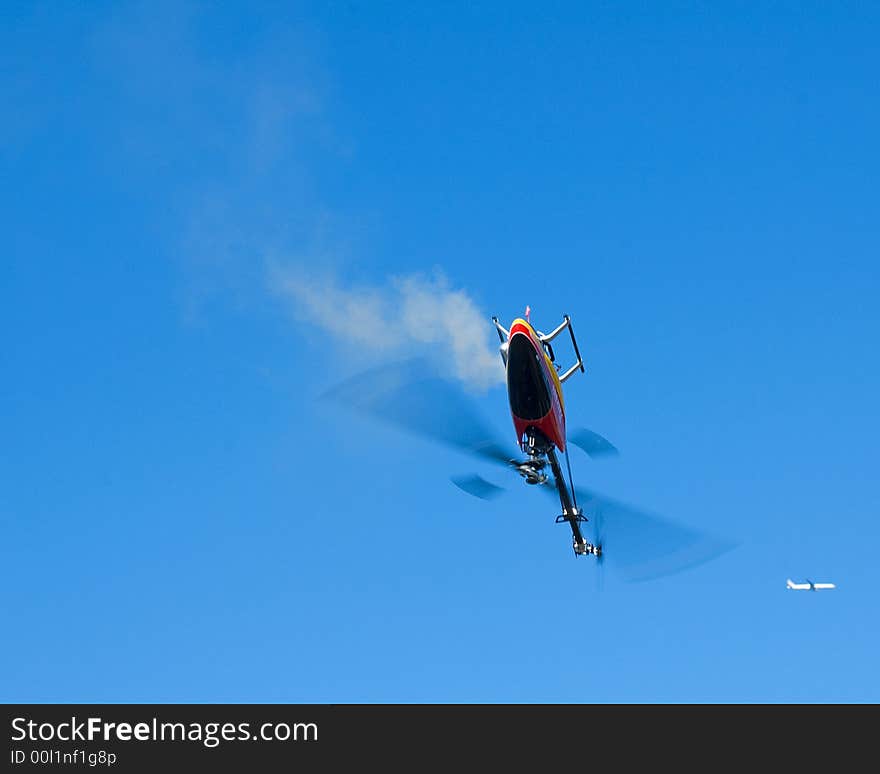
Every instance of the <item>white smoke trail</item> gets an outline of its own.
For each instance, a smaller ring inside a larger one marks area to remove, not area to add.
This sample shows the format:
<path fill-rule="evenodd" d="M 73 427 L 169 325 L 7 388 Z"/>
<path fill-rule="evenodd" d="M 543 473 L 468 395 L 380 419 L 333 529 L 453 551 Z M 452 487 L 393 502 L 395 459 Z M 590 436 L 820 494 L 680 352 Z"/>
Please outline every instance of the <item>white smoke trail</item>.
<path fill-rule="evenodd" d="M 383 287 L 344 287 L 331 277 L 316 277 L 297 269 L 277 268 L 272 272 L 272 283 L 275 290 L 290 301 L 293 313 L 299 318 L 326 331 L 342 341 L 372 353 L 397 354 L 415 350 L 435 356 L 451 375 L 471 388 L 483 390 L 502 382 L 504 378 L 503 366 L 497 351 L 490 343 L 492 332 L 490 318 L 481 312 L 466 291 L 452 288 L 443 274 L 394 277 Z"/>

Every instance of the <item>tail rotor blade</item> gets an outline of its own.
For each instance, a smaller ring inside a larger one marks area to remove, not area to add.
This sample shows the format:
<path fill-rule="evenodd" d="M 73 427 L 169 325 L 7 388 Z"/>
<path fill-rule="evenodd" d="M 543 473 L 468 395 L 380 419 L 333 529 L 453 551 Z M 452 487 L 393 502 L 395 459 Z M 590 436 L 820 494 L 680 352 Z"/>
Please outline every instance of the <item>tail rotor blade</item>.
<path fill-rule="evenodd" d="M 597 587 L 600 592 L 604 591 L 605 579 L 606 537 L 604 527 L 604 517 L 603 510 L 600 505 L 595 511 L 593 515 L 594 527 L 594 543 L 599 552 L 596 557 L 597 567 Z"/>

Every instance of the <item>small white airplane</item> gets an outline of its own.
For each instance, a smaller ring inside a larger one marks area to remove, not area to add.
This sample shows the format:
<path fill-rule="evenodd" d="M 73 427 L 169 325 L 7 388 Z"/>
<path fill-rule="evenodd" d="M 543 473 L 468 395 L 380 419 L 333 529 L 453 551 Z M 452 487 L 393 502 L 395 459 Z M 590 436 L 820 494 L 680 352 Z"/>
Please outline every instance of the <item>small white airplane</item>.
<path fill-rule="evenodd" d="M 831 589 L 835 589 L 836 585 L 833 583 L 815 583 L 809 580 L 805 583 L 796 583 L 790 579 L 788 579 L 786 585 L 789 590 L 807 590 L 814 591 Z"/>

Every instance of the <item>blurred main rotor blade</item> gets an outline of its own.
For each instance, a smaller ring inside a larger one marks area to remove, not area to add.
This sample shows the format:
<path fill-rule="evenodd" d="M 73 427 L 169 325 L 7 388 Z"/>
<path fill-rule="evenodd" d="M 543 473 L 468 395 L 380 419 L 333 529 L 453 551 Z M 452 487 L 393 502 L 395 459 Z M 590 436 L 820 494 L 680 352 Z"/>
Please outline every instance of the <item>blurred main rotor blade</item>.
<path fill-rule="evenodd" d="M 567 440 L 585 451 L 590 457 L 595 458 L 620 455 L 618 449 L 606 439 L 600 435 L 586 428 L 580 428 L 568 434 Z"/>
<path fill-rule="evenodd" d="M 603 543 L 603 557 L 628 581 L 643 581 L 675 573 L 714 559 L 734 547 L 733 543 L 636 508 L 585 488 L 575 487 L 577 502 L 597 530 L 597 536 Z M 555 489 L 545 485 L 542 489 L 555 496 Z"/>
<path fill-rule="evenodd" d="M 701 564 L 717 557 L 734 547 L 733 543 L 655 515 L 643 511 L 590 490 L 578 488 L 577 493 L 578 502 L 589 517 L 598 513 L 604 535 L 610 538 L 609 551 L 602 553 L 629 581 L 640 581 L 672 574 Z"/>
<path fill-rule="evenodd" d="M 370 415 L 414 433 L 455 447 L 467 452 L 498 463 L 509 464 L 513 457 L 495 437 L 493 432 L 478 414 L 469 399 L 457 385 L 438 376 L 426 362 L 418 360 L 382 366 L 356 376 L 329 390 L 324 397 Z"/>
<path fill-rule="evenodd" d="M 467 476 L 459 476 L 451 478 L 452 482 L 461 489 L 472 496 L 485 500 L 493 499 L 505 490 L 501 487 L 495 485 L 478 475 L 471 475 Z"/>

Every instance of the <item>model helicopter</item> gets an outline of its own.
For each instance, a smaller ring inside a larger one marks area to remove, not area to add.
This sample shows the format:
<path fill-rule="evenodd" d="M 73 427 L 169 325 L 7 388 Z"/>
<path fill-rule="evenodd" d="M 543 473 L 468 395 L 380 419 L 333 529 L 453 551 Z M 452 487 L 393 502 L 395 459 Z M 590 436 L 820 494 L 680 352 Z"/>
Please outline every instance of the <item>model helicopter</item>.
<path fill-rule="evenodd" d="M 517 470 L 528 484 L 546 484 L 548 478 L 543 471 L 549 462 L 563 513 L 557 517 L 557 523 L 567 522 L 572 530 L 574 554 L 578 556 L 592 554 L 600 559 L 602 555 L 602 542 L 590 543 L 584 539 L 580 525 L 587 521 L 576 501 L 567 446 L 566 423 L 562 384 L 578 371 L 585 371 L 569 315 L 564 315 L 562 323 L 549 334 L 543 334 L 530 325 L 530 307 L 526 307 L 525 318 L 515 318 L 509 330 L 503 327 L 496 317 L 491 318 L 501 339 L 500 353 L 505 366 L 510 411 L 521 449 L 529 457 L 516 465 Z M 562 373 L 558 372 L 551 343 L 567 328 L 577 361 Z M 556 453 L 557 449 L 565 455 L 569 478 L 566 484 Z M 609 451 L 617 450 L 600 436 L 593 434 L 595 442 Z"/>
<path fill-rule="evenodd" d="M 546 335 L 532 325 L 528 306 L 524 317 L 514 319 L 509 329 L 491 318 L 500 339 L 500 354 L 504 365 L 509 407 L 518 445 L 526 459 L 515 457 L 495 436 L 460 388 L 422 359 L 382 366 L 353 378 L 330 390 L 326 397 L 423 436 L 440 441 L 512 471 L 537 490 L 556 496 L 562 509 L 555 522 L 570 525 L 574 556 L 593 556 L 601 565 L 607 552 L 608 535 L 612 535 L 618 566 L 631 581 L 667 574 L 710 559 L 730 548 L 731 544 L 573 484 L 568 444 L 578 446 L 594 459 L 617 454 L 617 448 L 598 433 L 586 429 L 568 430 L 562 384 L 585 368 L 569 316 L 564 314 L 561 324 Z M 503 490 L 479 475 L 455 476 L 451 480 L 465 492 L 488 501 Z M 567 329 L 576 360 L 565 371 L 557 364 L 552 342 Z M 558 453 L 564 455 L 568 477 L 563 475 Z M 590 541 L 584 536 L 584 525 L 592 521 Z"/>

